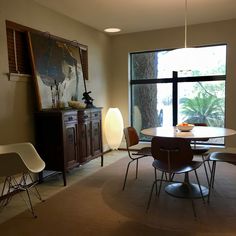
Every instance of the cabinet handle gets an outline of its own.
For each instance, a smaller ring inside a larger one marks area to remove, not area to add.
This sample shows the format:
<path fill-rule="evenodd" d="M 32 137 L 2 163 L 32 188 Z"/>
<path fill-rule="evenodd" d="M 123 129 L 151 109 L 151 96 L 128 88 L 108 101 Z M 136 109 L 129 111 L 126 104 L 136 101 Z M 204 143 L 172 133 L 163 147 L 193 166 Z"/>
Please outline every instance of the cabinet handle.
<path fill-rule="evenodd" d="M 99 115 L 97 113 L 93 116 L 97 117 Z"/>
<path fill-rule="evenodd" d="M 88 115 L 85 115 L 84 117 L 85 119 L 88 118 Z"/>
<path fill-rule="evenodd" d="M 68 117 L 68 120 L 71 121 L 73 120 L 73 117 Z"/>

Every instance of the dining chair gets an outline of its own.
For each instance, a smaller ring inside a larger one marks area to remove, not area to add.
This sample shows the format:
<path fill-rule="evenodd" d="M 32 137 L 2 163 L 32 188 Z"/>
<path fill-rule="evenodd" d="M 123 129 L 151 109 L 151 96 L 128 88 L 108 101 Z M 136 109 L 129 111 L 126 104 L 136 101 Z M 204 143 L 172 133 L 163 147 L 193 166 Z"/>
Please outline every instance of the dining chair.
<path fill-rule="evenodd" d="M 206 142 L 210 139 L 208 138 L 198 138 L 200 139 L 195 139 L 193 142 L 192 151 L 193 149 L 193 155 L 200 155 L 202 159 L 207 180 L 209 186 L 210 182 L 210 181 L 206 164 L 207 163 L 209 170 L 211 173 L 211 168 L 210 164 L 207 160 L 207 155 L 206 155 L 209 150 L 209 147 L 207 146 L 200 146 L 199 147 L 198 142 Z M 205 123 L 194 123 L 193 122 L 194 126 L 205 126 L 203 127 L 209 126 Z"/>
<path fill-rule="evenodd" d="M 158 193 L 156 193 L 159 197 L 163 181 L 173 183 L 181 183 L 172 179 L 172 176 L 175 175 L 184 174 L 185 176 L 182 188 L 186 192 L 184 192 L 183 196 L 177 196 L 174 192 L 168 191 L 169 186 L 175 191 L 170 184 L 166 188 L 166 192 L 170 195 L 175 197 L 188 198 L 192 200 L 192 205 L 194 216 L 196 216 L 195 206 L 193 200 L 196 197 L 192 195 L 190 191 L 191 187 L 191 183 L 189 181 L 189 172 L 194 171 L 197 182 L 197 186 L 200 192 L 201 197 L 205 202 L 202 190 L 196 170 L 202 165 L 202 161 L 193 161 L 193 152 L 190 145 L 190 141 L 182 138 L 153 137 L 151 145 L 151 151 L 154 158 L 152 165 L 157 170 L 161 171 L 161 178 L 157 179 L 155 174 L 155 179 L 153 182 L 147 206 L 147 210 L 149 209 L 153 192 L 154 186 L 157 186 L 157 182 L 159 182 L 159 189 Z M 169 177 L 167 181 L 163 179 L 165 172 Z"/>
<path fill-rule="evenodd" d="M 131 163 L 136 162 L 136 178 L 137 180 L 138 172 L 138 163 L 139 159 L 152 155 L 151 152 L 151 147 L 146 147 L 139 149 L 132 150 L 131 147 L 135 146 L 135 145 L 139 144 L 139 137 L 135 128 L 133 127 L 125 127 L 123 131 L 124 131 L 125 141 L 126 139 L 126 145 L 128 153 L 130 160 L 127 165 L 124 182 L 123 185 L 123 190 L 125 189 L 126 183 L 130 165 Z"/>
<path fill-rule="evenodd" d="M 213 188 L 214 184 L 216 168 L 216 163 L 219 162 L 225 162 L 236 165 L 236 153 L 218 152 L 213 152 L 211 153 L 210 153 L 208 158 L 210 162 L 211 160 L 212 162 L 211 174 L 210 181 L 209 190 L 208 199 L 208 203 L 210 202 L 211 192 Z"/>
<path fill-rule="evenodd" d="M 17 144 L 0 145 L 0 176 L 5 178 L 2 189 L 1 193 L 0 198 L 4 200 L 2 202 L 2 206 L 6 206 L 9 202 L 14 194 L 19 193 L 27 205 L 33 216 L 37 217 L 34 211 L 31 199 L 30 193 L 34 194 L 39 200 L 43 201 L 39 192 L 36 185 L 39 182 L 31 175 L 40 173 L 45 167 L 45 163 L 38 154 L 34 147 L 31 143 L 15 143 Z M 28 201 L 25 200 L 22 194 L 22 190 L 26 192 Z"/>

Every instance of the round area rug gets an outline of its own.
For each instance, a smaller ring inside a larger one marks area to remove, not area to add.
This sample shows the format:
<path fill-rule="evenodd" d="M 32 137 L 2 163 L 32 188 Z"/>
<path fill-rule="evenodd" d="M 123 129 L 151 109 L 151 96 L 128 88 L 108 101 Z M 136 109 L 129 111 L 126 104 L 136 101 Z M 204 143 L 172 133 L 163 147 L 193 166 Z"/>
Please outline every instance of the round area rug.
<path fill-rule="evenodd" d="M 192 206 L 192 201 L 188 199 L 175 198 L 167 194 L 164 189 L 163 185 L 159 200 L 154 191 L 149 211 L 146 211 L 147 204 L 154 176 L 154 172 L 152 166 L 152 158 L 141 159 L 139 165 L 139 172 L 138 179 L 135 179 L 135 168 L 131 165 L 127 181 L 125 190 L 122 191 L 123 182 L 126 168 L 128 161 L 128 157 L 124 159 L 114 164 L 112 168 L 112 174 L 111 178 L 107 179 L 102 188 L 102 195 L 105 203 L 113 210 L 129 218 L 151 227 L 155 227 L 161 229 L 167 229 L 173 231 L 187 232 L 192 233 L 209 234 L 232 233 L 236 232 L 236 188 L 235 184 L 236 176 L 236 167 L 227 163 L 220 163 L 217 168 L 215 184 L 210 204 L 207 204 L 207 198 L 205 203 L 200 199 L 195 199 L 194 202 L 197 215 L 197 218 L 194 217 Z M 199 177 L 202 185 L 206 186 L 206 179 L 203 167 L 198 170 Z M 190 180 L 196 183 L 195 178 L 191 173 Z M 179 181 L 184 176 L 178 176 Z"/>

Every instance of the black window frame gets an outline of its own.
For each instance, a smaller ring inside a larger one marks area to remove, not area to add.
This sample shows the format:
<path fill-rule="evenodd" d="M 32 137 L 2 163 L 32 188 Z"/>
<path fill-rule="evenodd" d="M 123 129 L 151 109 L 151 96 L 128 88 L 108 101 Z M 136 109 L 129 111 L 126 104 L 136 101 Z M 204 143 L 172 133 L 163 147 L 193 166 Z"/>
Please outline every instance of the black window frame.
<path fill-rule="evenodd" d="M 185 82 L 201 82 L 222 81 L 226 81 L 227 72 L 227 70 L 225 75 L 203 76 L 178 77 L 178 72 L 174 71 L 172 73 L 172 78 L 160 78 L 142 79 L 138 79 L 136 80 L 132 79 L 133 70 L 132 65 L 132 55 L 134 54 L 145 53 L 149 53 L 165 51 L 170 51 L 174 49 L 169 49 L 167 50 L 154 50 L 150 51 L 134 52 L 129 53 L 129 62 L 131 66 L 130 67 L 130 99 L 130 108 L 129 108 L 131 116 L 130 115 L 131 121 L 131 126 L 133 126 L 133 105 L 132 107 L 133 102 L 132 100 L 133 96 L 132 87 L 133 85 L 144 84 L 155 84 L 172 83 L 172 87 L 173 109 L 173 125 L 174 127 L 177 123 L 178 117 L 178 83 Z M 227 44 L 220 44 L 216 45 L 200 46 L 203 47 L 218 46 L 225 45 L 227 48 Z M 225 143 L 221 144 L 209 143 L 209 145 L 214 145 L 223 146 L 224 144 Z M 142 139 L 141 139 L 141 141 L 147 141 Z M 225 119 L 224 122 L 225 124 Z"/>

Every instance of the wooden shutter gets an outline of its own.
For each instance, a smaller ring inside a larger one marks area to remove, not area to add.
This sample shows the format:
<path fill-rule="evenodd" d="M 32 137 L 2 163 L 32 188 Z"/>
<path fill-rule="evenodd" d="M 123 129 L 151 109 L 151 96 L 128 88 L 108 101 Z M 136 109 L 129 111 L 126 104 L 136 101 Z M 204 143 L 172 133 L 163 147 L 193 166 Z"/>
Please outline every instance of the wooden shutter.
<path fill-rule="evenodd" d="M 25 32 L 20 31 L 20 30 L 9 28 L 7 26 L 7 41 L 8 51 L 9 71 L 10 73 L 29 74 L 31 74 L 31 68 L 30 64 L 29 55 L 27 44 L 26 36 Z"/>

